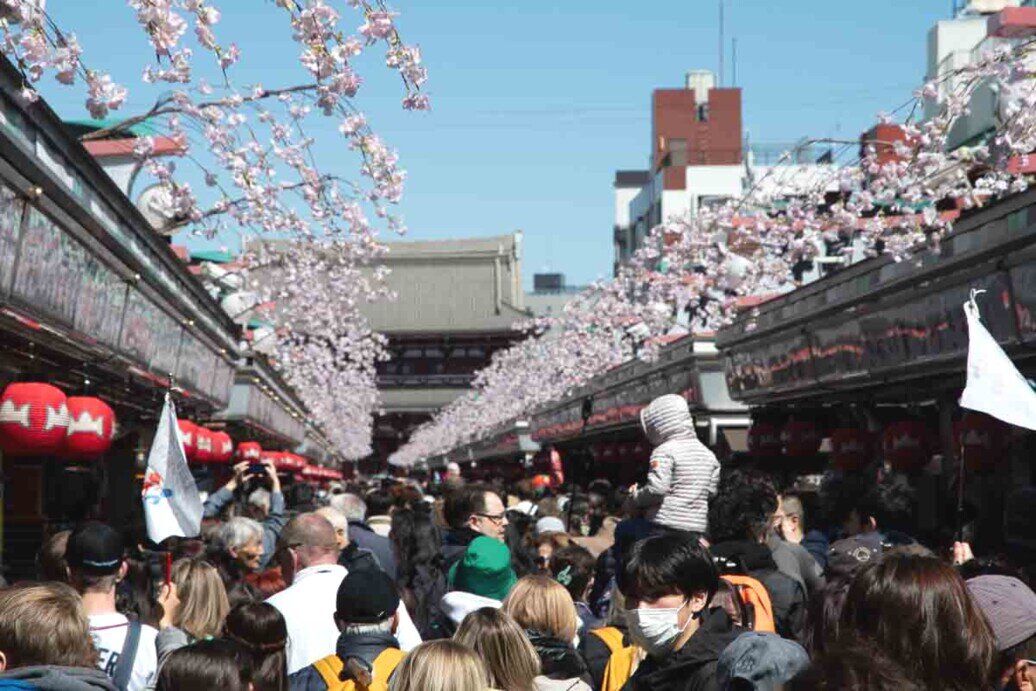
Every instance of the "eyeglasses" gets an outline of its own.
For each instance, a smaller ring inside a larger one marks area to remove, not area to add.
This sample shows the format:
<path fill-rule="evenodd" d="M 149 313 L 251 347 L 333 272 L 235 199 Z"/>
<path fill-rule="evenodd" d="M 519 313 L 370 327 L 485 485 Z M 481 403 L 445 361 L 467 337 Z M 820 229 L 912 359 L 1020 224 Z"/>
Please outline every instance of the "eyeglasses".
<path fill-rule="evenodd" d="M 506 514 L 502 513 L 493 515 L 495 514 L 477 513 L 477 512 L 472 515 L 481 517 L 491 521 L 498 524 L 503 522 L 506 518 Z"/>

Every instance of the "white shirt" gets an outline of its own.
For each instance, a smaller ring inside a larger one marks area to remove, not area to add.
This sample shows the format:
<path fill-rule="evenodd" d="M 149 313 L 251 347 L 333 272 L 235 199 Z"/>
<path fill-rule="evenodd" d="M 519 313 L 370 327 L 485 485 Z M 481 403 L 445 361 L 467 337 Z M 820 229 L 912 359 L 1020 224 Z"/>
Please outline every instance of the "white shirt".
<path fill-rule="evenodd" d="M 287 672 L 292 674 L 335 652 L 337 641 L 340 634 L 332 616 L 336 609 L 337 590 L 348 572 L 345 567 L 335 564 L 308 567 L 296 573 L 292 585 L 268 598 L 267 602 L 279 610 L 285 618 L 288 636 L 287 655 Z M 421 639 L 402 601 L 397 609 L 398 621 L 396 636 L 402 651 L 408 652 L 421 643 Z"/>
<path fill-rule="evenodd" d="M 125 642 L 129 621 L 125 615 L 117 613 L 89 615 L 90 630 L 99 655 L 98 667 L 110 677 L 113 675 Z M 153 682 L 158 665 L 156 644 L 157 630 L 149 625 L 142 625 L 140 637 L 131 673 L 127 691 L 143 691 Z"/>

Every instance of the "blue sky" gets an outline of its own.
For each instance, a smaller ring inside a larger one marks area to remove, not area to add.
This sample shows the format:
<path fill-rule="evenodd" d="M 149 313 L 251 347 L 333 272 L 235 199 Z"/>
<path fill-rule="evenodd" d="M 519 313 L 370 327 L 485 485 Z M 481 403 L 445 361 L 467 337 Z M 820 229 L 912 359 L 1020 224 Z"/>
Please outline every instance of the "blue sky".
<path fill-rule="evenodd" d="M 521 229 L 525 234 L 524 272 L 528 284 L 534 271 L 561 271 L 573 285 L 611 274 L 614 170 L 644 166 L 649 144 L 649 101 L 652 88 L 679 86 L 687 69 L 718 68 L 718 0 L 507 2 L 499 0 L 393 0 L 405 40 L 420 44 L 429 72 L 433 112 L 414 114 L 399 110 L 399 80 L 372 61 L 358 100 L 378 130 L 399 152 L 410 177 L 401 209 L 414 239 L 494 235 Z M 873 0 L 869 2 L 726 0 L 727 69 L 731 36 L 738 39 L 738 85 L 744 89 L 744 124 L 755 142 L 791 142 L 808 135 L 854 138 L 871 124 L 876 113 L 899 106 L 924 77 L 926 33 L 935 21 L 949 16 L 949 0 Z M 47 4 L 59 25 L 77 32 L 88 65 L 109 71 L 132 90 L 126 113 L 144 111 L 155 94 L 139 84 L 139 73 L 149 49 L 124 1 L 65 2 Z M 225 15 L 217 35 L 240 42 L 243 56 L 235 81 L 270 86 L 301 81 L 288 28 L 271 2 L 224 0 L 215 2 Z M 83 117 L 81 91 L 47 87 L 43 94 L 64 117 Z M 340 160 L 332 145 L 322 164 L 351 174 L 353 163 Z M 331 122 L 316 135 L 341 142 Z"/>

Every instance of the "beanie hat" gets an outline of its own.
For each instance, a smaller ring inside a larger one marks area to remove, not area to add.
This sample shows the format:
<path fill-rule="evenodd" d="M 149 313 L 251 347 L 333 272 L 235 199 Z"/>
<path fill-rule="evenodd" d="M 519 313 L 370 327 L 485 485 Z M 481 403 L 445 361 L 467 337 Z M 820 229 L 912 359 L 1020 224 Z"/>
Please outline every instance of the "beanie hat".
<path fill-rule="evenodd" d="M 809 665 L 809 658 L 804 648 L 795 642 L 771 633 L 749 631 L 738 636 L 720 655 L 717 666 L 717 677 L 721 688 L 734 688 L 734 681 L 746 681 L 757 691 L 775 691 Z"/>
<path fill-rule="evenodd" d="M 349 572 L 339 586 L 336 598 L 336 613 L 341 621 L 351 624 L 376 624 L 390 618 L 399 607 L 400 599 L 394 581 L 379 569 L 360 569 Z"/>
<path fill-rule="evenodd" d="M 966 583 L 972 597 L 989 622 L 997 642 L 998 650 L 1003 651 L 1016 645 L 1036 635 L 1036 593 L 1016 578 L 997 575 L 984 575 L 969 579 Z"/>
<path fill-rule="evenodd" d="M 452 589 L 466 592 L 502 601 L 518 579 L 511 567 L 511 556 L 507 545 L 500 541 L 486 536 L 479 536 L 469 544 L 461 559 L 451 567 L 449 577 Z"/>

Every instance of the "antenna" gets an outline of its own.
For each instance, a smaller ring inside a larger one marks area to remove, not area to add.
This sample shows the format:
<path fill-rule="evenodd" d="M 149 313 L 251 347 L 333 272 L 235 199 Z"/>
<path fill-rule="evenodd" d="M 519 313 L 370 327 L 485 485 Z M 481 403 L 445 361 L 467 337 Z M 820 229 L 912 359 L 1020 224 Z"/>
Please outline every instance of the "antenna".
<path fill-rule="evenodd" d="M 725 49 L 724 26 L 724 10 L 725 0 L 719 0 L 719 87 L 724 87 L 724 59 Z"/>
<path fill-rule="evenodd" d="M 738 40 L 736 36 L 732 38 L 732 79 L 731 86 L 737 87 L 738 83 L 738 55 L 737 51 L 738 45 Z"/>

